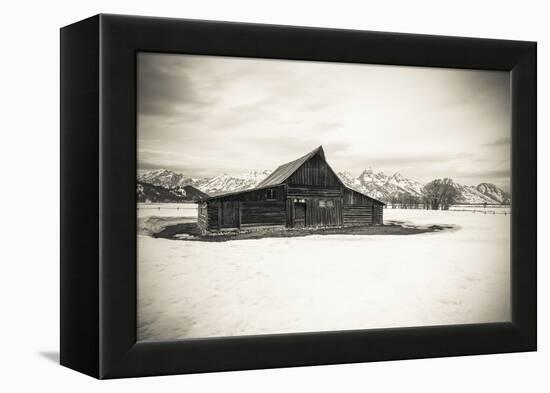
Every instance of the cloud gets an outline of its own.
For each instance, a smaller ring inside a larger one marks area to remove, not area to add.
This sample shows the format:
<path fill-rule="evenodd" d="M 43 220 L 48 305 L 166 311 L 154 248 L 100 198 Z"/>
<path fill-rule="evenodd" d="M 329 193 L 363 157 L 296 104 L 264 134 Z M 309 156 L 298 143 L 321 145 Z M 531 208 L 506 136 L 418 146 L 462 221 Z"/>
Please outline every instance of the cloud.
<path fill-rule="evenodd" d="M 473 182 L 490 181 L 507 174 L 494 172 L 510 159 L 509 149 L 487 149 L 488 146 L 509 146 L 510 115 L 509 108 L 509 73 L 504 72 L 392 66 L 384 66 L 185 55 L 168 55 L 147 53 L 138 56 L 138 167 L 174 168 L 194 177 L 224 173 L 237 173 L 253 170 L 273 169 L 282 163 L 295 159 L 322 144 L 333 169 L 357 173 L 368 167 L 388 173 L 399 171 L 404 175 L 422 181 L 436 177 L 463 178 Z"/>
<path fill-rule="evenodd" d="M 462 178 L 473 178 L 477 177 L 481 175 L 482 178 L 491 179 L 499 179 L 510 178 L 511 172 L 511 168 L 502 168 L 498 169 L 489 169 L 478 171 L 474 171 L 470 170 L 466 171 L 456 171 L 456 175 Z"/>
<path fill-rule="evenodd" d="M 213 104 L 199 95 L 196 89 L 196 85 L 190 75 L 194 71 L 193 61 L 186 56 L 164 55 L 155 55 L 141 52 L 138 56 L 138 113 L 142 116 L 158 116 L 189 115 L 198 109 Z"/>

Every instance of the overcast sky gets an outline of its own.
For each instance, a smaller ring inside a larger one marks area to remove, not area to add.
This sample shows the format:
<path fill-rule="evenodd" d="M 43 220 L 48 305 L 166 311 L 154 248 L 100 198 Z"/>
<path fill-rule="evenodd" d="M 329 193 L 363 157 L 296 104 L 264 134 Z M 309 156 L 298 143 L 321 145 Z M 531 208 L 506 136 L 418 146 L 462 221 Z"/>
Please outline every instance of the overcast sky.
<path fill-rule="evenodd" d="M 510 82 L 508 72 L 389 66 L 359 65 L 335 63 L 141 53 L 138 58 L 138 170 L 166 168 L 194 177 L 241 173 L 253 170 L 273 169 L 323 145 L 328 160 L 335 171 L 349 171 L 355 176 L 367 167 L 390 175 L 396 172 L 420 182 L 448 176 L 461 184 L 494 183 L 509 191 L 510 161 Z"/>

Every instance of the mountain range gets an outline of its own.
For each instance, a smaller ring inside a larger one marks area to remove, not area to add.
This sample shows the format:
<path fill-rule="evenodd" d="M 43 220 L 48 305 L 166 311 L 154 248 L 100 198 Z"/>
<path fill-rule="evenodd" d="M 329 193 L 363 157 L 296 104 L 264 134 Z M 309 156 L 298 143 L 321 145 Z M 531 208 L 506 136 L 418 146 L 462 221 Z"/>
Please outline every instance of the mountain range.
<path fill-rule="evenodd" d="M 138 174 L 138 182 L 155 186 L 160 186 L 175 193 L 180 187 L 191 186 L 209 195 L 215 195 L 227 192 L 240 191 L 253 188 L 269 175 L 272 171 L 252 171 L 237 175 L 224 174 L 205 178 L 192 178 L 167 169 L 158 169 Z M 348 172 L 341 172 L 337 174 L 345 185 L 377 199 L 387 202 L 396 194 L 405 192 L 415 196 L 420 196 L 425 183 L 409 179 L 398 173 L 388 176 L 382 172 L 376 172 L 369 168 L 364 170 L 359 176 L 354 176 Z M 457 202 L 461 203 L 484 204 L 482 203 L 495 204 L 510 203 L 510 194 L 490 183 L 481 183 L 477 185 L 462 185 L 455 182 L 455 187 L 458 191 L 459 197 Z"/>
<path fill-rule="evenodd" d="M 181 186 L 183 185 L 169 186 L 157 185 L 144 182 L 138 181 L 136 187 L 137 198 L 138 202 L 168 203 L 171 202 L 187 202 L 191 201 L 196 202 L 205 199 L 209 195 L 190 185 Z"/>
<path fill-rule="evenodd" d="M 341 172 L 337 174 L 343 182 L 348 186 L 375 198 L 386 202 L 391 200 L 393 196 L 399 193 L 408 193 L 414 196 L 421 196 L 423 188 L 425 184 L 405 177 L 398 173 L 388 176 L 381 172 L 375 172 L 370 168 L 365 170 L 357 177 L 352 176 L 349 172 Z M 504 191 L 493 184 L 487 183 L 481 183 L 477 185 L 462 185 L 458 183 L 453 184 L 458 193 L 458 198 L 457 202 L 468 204 L 501 204 L 510 203 L 510 194 Z"/>

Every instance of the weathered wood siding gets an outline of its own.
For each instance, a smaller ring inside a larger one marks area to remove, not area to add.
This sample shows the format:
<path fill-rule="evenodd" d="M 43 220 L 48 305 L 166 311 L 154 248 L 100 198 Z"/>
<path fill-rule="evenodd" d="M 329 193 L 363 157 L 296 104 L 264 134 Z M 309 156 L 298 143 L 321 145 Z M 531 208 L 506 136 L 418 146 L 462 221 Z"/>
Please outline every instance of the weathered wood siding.
<path fill-rule="evenodd" d="M 239 201 L 228 201 L 222 200 L 220 205 L 221 209 L 220 209 L 219 213 L 221 228 L 239 228 L 240 226 L 239 218 L 240 214 L 239 209 Z"/>
<path fill-rule="evenodd" d="M 220 217 L 221 209 L 219 201 L 214 202 L 207 202 L 207 216 L 206 214 L 207 225 L 206 230 L 217 230 L 221 229 L 220 222 L 221 222 Z"/>
<path fill-rule="evenodd" d="M 342 202 L 341 198 L 312 198 L 310 199 L 306 199 L 306 226 L 311 226 L 315 227 L 318 226 L 322 227 L 327 226 L 343 226 L 342 215 Z M 320 202 L 328 202 L 332 202 L 332 206 L 322 206 Z"/>
<path fill-rule="evenodd" d="M 267 188 L 260 189 L 247 191 L 238 192 L 225 195 L 221 195 L 217 197 L 212 197 L 209 201 L 209 203 L 222 200 L 225 201 L 253 201 L 274 200 L 283 201 L 286 199 L 284 189 L 285 185 L 280 185 Z"/>
<path fill-rule="evenodd" d="M 354 226 L 380 224 L 382 223 L 382 211 L 383 205 L 360 193 L 346 188 L 344 191 L 343 202 L 344 200 L 343 215 L 344 226 Z"/>
<path fill-rule="evenodd" d="M 316 155 L 307 161 L 287 179 L 286 184 L 287 184 L 286 195 L 288 199 L 286 206 L 286 225 L 289 227 L 294 227 L 303 221 L 296 217 L 296 210 L 295 203 L 305 203 L 305 227 L 312 227 L 339 226 L 343 225 L 342 200 L 343 188 L 338 178 L 323 158 L 319 155 Z"/>
<path fill-rule="evenodd" d="M 295 214 L 293 206 L 293 199 L 287 199 L 286 202 L 285 206 L 286 216 L 286 227 L 291 228 L 293 227 Z"/>
<path fill-rule="evenodd" d="M 358 192 L 348 188 L 346 188 L 343 195 L 344 199 L 344 205 L 361 205 L 368 206 L 372 205 L 373 201 L 372 199 Z"/>
<path fill-rule="evenodd" d="M 351 226 L 372 225 L 373 221 L 373 210 L 372 206 L 344 205 L 343 214 L 344 226 Z"/>
<path fill-rule="evenodd" d="M 287 181 L 287 184 L 292 185 L 301 185 L 324 186 L 324 187 L 331 186 L 340 186 L 341 184 L 338 178 L 325 161 L 318 154 L 304 163 L 295 173 L 291 175 Z"/>
<path fill-rule="evenodd" d="M 305 227 L 312 227 L 343 226 L 342 206 L 343 207 L 341 198 L 316 198 L 303 198 L 299 199 L 289 198 L 286 205 L 286 225 L 289 227 L 296 227 L 296 212 L 295 203 L 305 203 Z"/>
<path fill-rule="evenodd" d="M 199 228 L 203 229 L 204 230 L 208 230 L 208 204 L 205 202 L 199 204 L 198 209 L 198 221 L 197 221 Z"/>
<path fill-rule="evenodd" d="M 287 185 L 287 198 L 304 198 L 311 197 L 334 198 L 336 197 L 339 198 L 342 196 L 342 186 L 325 186 Z"/>
<path fill-rule="evenodd" d="M 204 203 L 207 205 L 206 213 L 199 211 L 199 225 L 201 228 L 213 231 L 224 229 L 271 226 L 286 226 L 286 205 L 285 186 L 281 185 L 263 189 L 247 191 L 212 198 Z"/>
<path fill-rule="evenodd" d="M 286 204 L 282 201 L 242 201 L 244 202 L 239 202 L 241 211 L 241 228 L 253 227 L 276 226 L 286 226 Z"/>
<path fill-rule="evenodd" d="M 376 224 L 383 224 L 383 205 L 379 204 L 374 204 L 374 210 L 373 223 Z"/>

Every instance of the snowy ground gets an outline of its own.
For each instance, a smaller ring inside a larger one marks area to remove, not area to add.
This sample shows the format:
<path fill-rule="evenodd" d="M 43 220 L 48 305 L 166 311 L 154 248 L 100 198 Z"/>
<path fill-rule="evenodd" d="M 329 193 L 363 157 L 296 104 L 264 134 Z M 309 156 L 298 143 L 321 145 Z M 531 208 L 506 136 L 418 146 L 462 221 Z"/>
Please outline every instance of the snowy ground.
<path fill-rule="evenodd" d="M 197 211 L 198 207 L 196 203 L 138 203 L 137 208 L 137 223 L 138 235 L 149 235 L 159 233 L 167 226 L 193 222 L 197 222 Z"/>
<path fill-rule="evenodd" d="M 152 216 L 161 217 L 185 217 L 194 219 L 196 222 L 197 214 L 197 203 L 138 203 L 137 208 L 137 215 L 138 219 Z"/>
<path fill-rule="evenodd" d="M 403 236 L 358 236 L 340 235 L 312 236 L 301 238 L 276 238 L 215 243 L 155 239 L 144 235 L 138 235 L 138 336 L 140 340 L 154 340 L 222 336 L 452 324 L 510 321 L 510 271 L 509 266 L 510 216 L 465 212 L 385 209 L 384 220 L 406 221 L 417 224 L 451 224 L 460 226 L 458 230 Z M 144 219 L 148 214 L 141 210 L 139 216 Z"/>
<path fill-rule="evenodd" d="M 475 211 L 476 213 L 489 214 L 497 214 L 510 215 L 510 206 L 504 205 L 490 205 L 486 206 L 480 205 L 455 205 L 450 207 L 450 211 Z"/>

